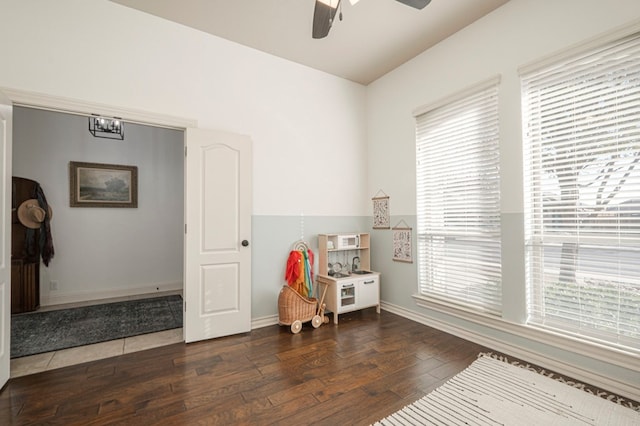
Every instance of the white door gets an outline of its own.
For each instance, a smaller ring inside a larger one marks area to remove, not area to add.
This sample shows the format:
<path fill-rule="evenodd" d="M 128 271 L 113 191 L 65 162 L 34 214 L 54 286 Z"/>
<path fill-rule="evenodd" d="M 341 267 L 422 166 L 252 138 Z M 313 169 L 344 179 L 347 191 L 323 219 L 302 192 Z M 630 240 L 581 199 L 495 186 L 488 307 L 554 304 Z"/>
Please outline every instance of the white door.
<path fill-rule="evenodd" d="M 11 237 L 11 163 L 12 159 L 11 140 L 11 130 L 12 110 L 11 103 L 0 95 L 0 237 L 1 242 L 0 249 L 0 388 L 8 381 L 10 374 L 10 314 L 11 304 L 10 299 L 11 279 L 10 266 L 11 250 L 10 245 Z"/>
<path fill-rule="evenodd" d="M 190 342 L 251 331 L 251 248 L 252 154 L 251 141 L 248 137 L 219 131 L 189 128 L 186 132 L 185 215 L 185 320 L 184 334 L 186 342 Z"/>

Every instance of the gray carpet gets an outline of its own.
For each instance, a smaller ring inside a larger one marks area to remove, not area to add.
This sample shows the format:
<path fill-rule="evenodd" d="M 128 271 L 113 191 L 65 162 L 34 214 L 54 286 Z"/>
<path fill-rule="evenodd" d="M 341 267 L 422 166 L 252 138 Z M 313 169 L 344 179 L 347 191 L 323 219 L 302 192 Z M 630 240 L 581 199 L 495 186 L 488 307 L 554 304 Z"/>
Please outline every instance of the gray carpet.
<path fill-rule="evenodd" d="M 16 358 L 127 337 L 182 327 L 183 322 L 182 309 L 182 298 L 178 295 L 167 296 L 59 310 L 13 315 L 11 319 L 11 358 Z"/>

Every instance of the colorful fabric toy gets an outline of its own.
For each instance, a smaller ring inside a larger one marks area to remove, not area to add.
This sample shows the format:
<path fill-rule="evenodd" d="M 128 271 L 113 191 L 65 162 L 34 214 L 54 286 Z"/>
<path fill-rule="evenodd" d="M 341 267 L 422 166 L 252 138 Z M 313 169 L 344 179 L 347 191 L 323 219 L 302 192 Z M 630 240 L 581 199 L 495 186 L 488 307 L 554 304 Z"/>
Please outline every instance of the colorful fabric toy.
<path fill-rule="evenodd" d="M 305 251 L 294 250 L 290 252 L 287 262 L 285 277 L 287 284 L 304 297 L 312 297 L 312 292 L 313 272 L 312 267 L 314 260 L 314 256 L 312 251 L 309 249 Z"/>

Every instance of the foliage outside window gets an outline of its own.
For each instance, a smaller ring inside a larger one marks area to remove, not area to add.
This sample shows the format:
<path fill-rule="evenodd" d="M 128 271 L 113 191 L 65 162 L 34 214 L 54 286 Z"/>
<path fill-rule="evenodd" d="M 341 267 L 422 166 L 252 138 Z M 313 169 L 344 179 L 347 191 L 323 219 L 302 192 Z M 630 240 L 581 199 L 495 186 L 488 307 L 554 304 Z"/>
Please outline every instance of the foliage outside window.
<path fill-rule="evenodd" d="M 498 79 L 493 79 L 435 105 L 416 112 L 417 206 L 417 239 L 420 294 L 430 298 L 460 305 L 478 311 L 499 315 L 501 311 L 501 267 L 499 165 Z"/>
<path fill-rule="evenodd" d="M 522 74 L 524 150 L 525 154 L 525 233 L 529 323 L 587 339 L 640 350 L 640 167 L 640 34 L 634 34 L 583 53 Z"/>

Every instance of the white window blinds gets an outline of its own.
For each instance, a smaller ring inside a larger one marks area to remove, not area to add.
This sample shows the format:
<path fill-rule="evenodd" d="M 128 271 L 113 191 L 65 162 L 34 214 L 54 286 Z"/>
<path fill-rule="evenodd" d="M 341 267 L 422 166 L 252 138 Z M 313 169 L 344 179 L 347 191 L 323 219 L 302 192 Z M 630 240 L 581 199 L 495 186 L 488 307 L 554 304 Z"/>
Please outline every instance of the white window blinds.
<path fill-rule="evenodd" d="M 614 344 L 640 349 L 640 36 L 636 34 L 522 75 L 525 166 L 525 222 L 529 323 Z"/>
<path fill-rule="evenodd" d="M 417 205 L 419 280 L 420 294 L 496 315 L 501 312 L 501 267 L 499 165 L 498 78 L 450 100 L 416 114 L 417 138 Z"/>

